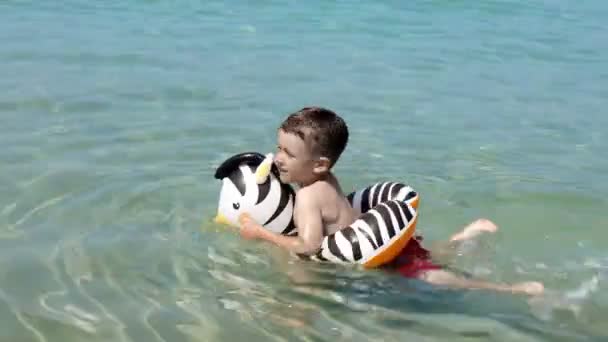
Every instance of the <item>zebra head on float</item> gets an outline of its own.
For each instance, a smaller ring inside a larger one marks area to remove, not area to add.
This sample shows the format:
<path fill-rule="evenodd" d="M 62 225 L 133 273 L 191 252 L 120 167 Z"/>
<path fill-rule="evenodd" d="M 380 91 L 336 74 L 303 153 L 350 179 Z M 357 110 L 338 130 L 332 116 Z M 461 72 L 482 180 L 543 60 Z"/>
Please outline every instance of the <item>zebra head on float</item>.
<path fill-rule="evenodd" d="M 293 189 L 287 184 L 280 182 L 278 170 L 274 164 L 272 154 L 264 155 L 254 152 L 248 152 L 232 156 L 223 162 L 216 171 L 215 178 L 222 181 L 218 205 L 218 211 L 215 219 L 216 223 L 238 226 L 238 216 L 246 212 L 257 222 L 273 232 L 287 234 L 293 230 L 293 212 L 295 195 Z"/>

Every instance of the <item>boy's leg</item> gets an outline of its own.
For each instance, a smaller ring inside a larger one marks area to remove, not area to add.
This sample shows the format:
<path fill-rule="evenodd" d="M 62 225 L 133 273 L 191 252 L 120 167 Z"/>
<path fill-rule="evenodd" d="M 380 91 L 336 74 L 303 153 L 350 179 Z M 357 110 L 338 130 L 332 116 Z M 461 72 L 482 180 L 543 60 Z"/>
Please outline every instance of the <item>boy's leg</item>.
<path fill-rule="evenodd" d="M 544 291 L 544 287 L 542 283 L 536 282 L 523 282 L 510 285 L 511 284 L 500 284 L 484 281 L 464 278 L 445 270 L 428 270 L 423 272 L 422 272 L 418 278 L 432 284 L 454 288 L 465 289 L 483 289 L 520 294 L 535 295 L 541 295 Z"/>
<path fill-rule="evenodd" d="M 455 234 L 451 237 L 449 241 L 454 242 L 460 241 L 469 240 L 477 236 L 482 233 L 487 232 L 493 233 L 497 231 L 498 227 L 492 221 L 485 219 L 479 219 L 474 221 L 468 225 L 460 232 Z"/>
<path fill-rule="evenodd" d="M 460 255 L 460 251 L 459 248 L 462 244 L 472 240 L 479 235 L 488 232 L 494 233 L 499 229 L 492 221 L 485 219 L 477 219 L 466 226 L 459 232 L 451 236 L 449 240 L 439 241 L 433 243 L 430 248 L 435 258 L 442 260 L 449 260 L 454 258 L 456 254 Z"/>

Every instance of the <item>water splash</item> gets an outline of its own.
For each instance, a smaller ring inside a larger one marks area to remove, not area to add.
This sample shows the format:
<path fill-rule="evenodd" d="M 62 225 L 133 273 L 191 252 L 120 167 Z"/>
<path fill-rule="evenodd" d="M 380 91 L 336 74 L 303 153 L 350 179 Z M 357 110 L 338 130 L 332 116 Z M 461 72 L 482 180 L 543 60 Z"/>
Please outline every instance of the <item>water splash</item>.
<path fill-rule="evenodd" d="M 532 298 L 528 300 L 532 313 L 540 319 L 548 321 L 553 319 L 553 314 L 558 311 L 564 311 L 572 313 L 578 319 L 585 304 L 589 299 L 599 288 L 601 275 L 595 275 L 591 278 L 581 283 L 579 287 L 565 292 L 553 291 L 549 290 L 542 296 Z"/>

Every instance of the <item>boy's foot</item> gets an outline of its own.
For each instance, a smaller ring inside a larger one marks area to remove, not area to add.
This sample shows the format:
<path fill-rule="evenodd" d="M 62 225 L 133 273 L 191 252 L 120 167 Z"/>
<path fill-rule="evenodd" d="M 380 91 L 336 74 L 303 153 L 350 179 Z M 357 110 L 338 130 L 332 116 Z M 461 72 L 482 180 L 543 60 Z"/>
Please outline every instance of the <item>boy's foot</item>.
<path fill-rule="evenodd" d="M 450 239 L 451 242 L 467 240 L 471 239 L 484 232 L 488 232 L 492 233 L 497 232 L 498 228 L 492 221 L 485 219 L 478 219 L 467 226 L 460 232 L 452 236 Z"/>
<path fill-rule="evenodd" d="M 542 283 L 533 281 L 531 282 L 524 282 L 516 284 L 515 284 L 511 287 L 512 291 L 512 292 L 517 293 L 528 294 L 526 295 L 536 296 L 540 295 L 544 293 L 544 286 Z"/>

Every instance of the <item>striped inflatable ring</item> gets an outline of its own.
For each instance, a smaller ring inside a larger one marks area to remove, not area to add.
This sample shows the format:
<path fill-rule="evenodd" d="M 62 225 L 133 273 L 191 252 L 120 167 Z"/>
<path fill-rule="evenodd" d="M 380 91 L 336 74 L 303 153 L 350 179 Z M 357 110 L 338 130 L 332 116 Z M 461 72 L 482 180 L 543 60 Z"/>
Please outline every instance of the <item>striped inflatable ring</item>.
<path fill-rule="evenodd" d="M 389 262 L 397 256 L 414 234 L 417 221 L 417 210 L 420 196 L 410 187 L 402 183 L 390 182 L 381 182 L 349 194 L 348 198 L 352 206 L 361 213 L 358 219 L 349 226 L 341 229 L 335 233 L 325 237 L 319 251 L 311 256 L 300 256 L 300 257 L 318 261 L 327 261 L 337 263 L 356 263 L 368 268 L 376 267 Z"/>
<path fill-rule="evenodd" d="M 377 267 L 391 261 L 405 246 L 414 233 L 417 224 L 419 196 L 411 187 L 399 182 L 380 182 L 347 195 L 349 202 L 361 214 L 353 224 L 325 237 L 319 250 L 312 255 L 297 255 L 301 258 L 316 261 L 350 264 L 360 264 L 367 268 Z M 280 182 L 277 169 L 272 163 L 272 157 L 253 152 L 239 154 L 229 158 L 216 169 L 215 178 L 222 180 L 218 206 L 218 213 L 215 220 L 218 223 L 238 226 L 238 218 L 240 214 L 247 213 L 269 230 L 286 235 L 298 235 L 293 222 L 293 209 L 295 201 L 295 193 L 289 185 Z"/>

